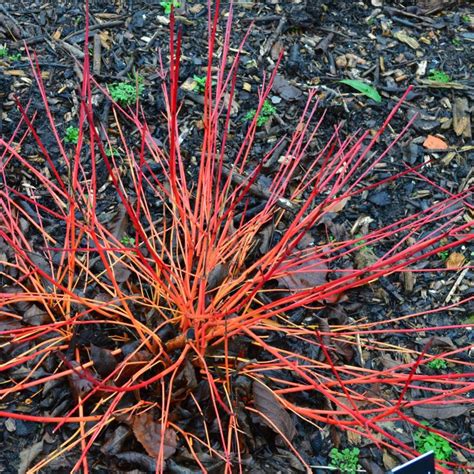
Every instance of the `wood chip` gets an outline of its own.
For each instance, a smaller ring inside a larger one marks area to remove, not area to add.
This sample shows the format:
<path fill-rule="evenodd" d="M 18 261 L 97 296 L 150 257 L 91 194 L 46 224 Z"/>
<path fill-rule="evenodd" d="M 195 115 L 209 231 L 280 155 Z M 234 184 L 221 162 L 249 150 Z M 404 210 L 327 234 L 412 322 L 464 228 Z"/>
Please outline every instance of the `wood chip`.
<path fill-rule="evenodd" d="M 436 136 L 430 135 L 429 134 L 423 143 L 424 148 L 431 150 L 441 150 L 448 149 L 448 145 L 445 141 L 440 138 Z"/>
<path fill-rule="evenodd" d="M 463 97 L 457 97 L 454 102 L 453 113 L 453 128 L 457 136 L 461 136 L 461 135 L 465 138 L 472 138 L 472 133 L 468 102 L 467 98 Z"/>
<path fill-rule="evenodd" d="M 407 34 L 407 33 L 403 31 L 399 31 L 394 33 L 394 37 L 401 42 L 407 44 L 410 48 L 415 49 L 415 50 L 420 48 L 420 45 L 417 40 Z"/>

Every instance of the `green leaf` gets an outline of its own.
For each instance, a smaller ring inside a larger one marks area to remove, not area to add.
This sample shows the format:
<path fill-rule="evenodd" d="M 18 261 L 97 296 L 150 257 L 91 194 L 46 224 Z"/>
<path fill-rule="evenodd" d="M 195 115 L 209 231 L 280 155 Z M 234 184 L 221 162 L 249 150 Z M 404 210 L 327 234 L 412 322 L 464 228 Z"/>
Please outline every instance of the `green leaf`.
<path fill-rule="evenodd" d="M 359 80 L 355 80 L 346 79 L 338 82 L 347 85 L 358 91 L 377 102 L 381 102 L 382 98 L 376 89 L 370 85 L 364 82 Z"/>

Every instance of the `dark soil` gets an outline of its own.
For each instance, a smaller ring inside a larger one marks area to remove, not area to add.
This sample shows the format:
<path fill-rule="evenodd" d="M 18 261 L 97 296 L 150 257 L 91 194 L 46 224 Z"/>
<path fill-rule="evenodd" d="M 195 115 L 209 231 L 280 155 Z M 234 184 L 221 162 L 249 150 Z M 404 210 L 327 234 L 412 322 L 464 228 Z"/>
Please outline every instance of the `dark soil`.
<path fill-rule="evenodd" d="M 391 125 L 399 131 L 413 115 L 418 114 L 410 130 L 394 149 L 391 169 L 379 168 L 377 180 L 406 168 L 432 159 L 432 163 L 423 173 L 454 194 L 474 184 L 474 157 L 470 120 L 474 89 L 472 78 L 474 27 L 474 9 L 461 1 L 427 15 L 414 1 L 385 1 L 381 8 L 372 5 L 378 2 L 337 0 L 236 2 L 232 45 L 237 47 L 247 29 L 254 23 L 246 43 L 237 82 L 235 139 L 245 130 L 245 117 L 254 107 L 263 74 L 273 69 L 281 50 L 285 51 L 279 70 L 280 75 L 269 99 L 277 111 L 259 132 L 253 153 L 256 159 L 273 147 L 277 139 L 294 129 L 311 87 L 320 90 L 321 109 L 327 113 L 316 147 L 331 135 L 335 125 L 341 123 L 344 134 L 378 127 L 410 84 L 414 86 L 403 106 L 407 116 L 397 116 Z M 0 135 L 8 141 L 20 118 L 13 97 L 34 109 L 41 99 L 32 78 L 24 44 L 37 55 L 60 132 L 65 136 L 67 127 L 76 125 L 81 73 L 76 63 L 82 59 L 84 39 L 84 9 L 82 1 L 4 0 L 0 6 Z M 159 48 L 166 59 L 168 46 L 168 18 L 158 0 L 91 0 L 91 52 L 95 79 L 103 86 L 138 75 L 143 81 L 142 105 L 157 141 L 166 136 L 166 124 L 159 119 L 164 106 L 157 72 Z M 442 306 L 458 276 L 454 273 L 440 274 L 420 273 L 409 293 L 397 275 L 353 291 L 348 299 L 328 308 L 326 316 L 337 318 L 338 310 L 351 318 L 363 311 L 369 320 L 377 321 Z M 377 226 L 386 225 L 414 211 L 428 208 L 437 198 L 437 194 L 425 193 L 423 181 L 401 180 L 358 197 L 333 219 L 334 233 L 362 215 L 371 216 Z M 52 434 L 52 427 L 1 418 L 0 423 L 0 472 L 16 473 L 26 451 L 36 449 L 34 457 L 52 451 L 76 428 L 67 428 L 59 434 Z M 182 83 L 205 75 L 207 57 L 207 9 L 202 1 L 182 0 L 175 14 L 183 32 Z M 68 386 L 56 385 L 47 392 L 33 392 L 18 399 L 0 399 L 0 409 L 62 416 L 72 404 Z M 100 448 L 104 441 L 102 437 L 89 455 L 93 472 L 149 472 L 150 461 L 137 441 L 129 439 L 123 451 L 132 451 L 136 457 L 106 456 Z M 289 452 L 268 445 L 263 437 L 275 437 L 264 430 L 257 438 L 252 472 L 296 472 Z M 298 423 L 302 451 L 314 465 L 327 465 L 329 449 L 334 445 L 347 446 L 347 439 L 334 433 L 323 437 Z M 181 123 L 188 128 L 189 151 L 200 138 L 192 131 L 201 117 L 202 97 L 196 89 L 182 87 Z M 468 414 L 437 421 L 436 428 L 459 434 L 459 443 L 467 445 L 474 429 Z M 435 326 L 466 320 L 473 312 L 472 305 L 433 314 L 428 324 Z M 440 349 L 446 343 L 454 348 L 474 344 L 471 332 L 451 330 L 438 333 Z M 359 77 L 371 83 L 383 97 L 379 103 L 338 82 Z M 474 274 L 470 269 L 450 299 L 453 303 L 474 295 Z M 377 473 L 388 467 L 374 449 L 363 452 L 363 468 Z M 60 457 L 42 472 L 67 472 L 78 458 L 69 454 Z M 440 136 L 448 148 L 431 150 L 424 145 L 427 135 Z M 47 126 L 41 124 L 38 131 L 54 156 L 55 143 Z M 184 459 L 169 460 L 169 472 L 189 473 Z M 416 335 L 404 344 L 421 349 L 426 340 Z M 111 109 L 104 100 L 98 109 L 105 122 Z M 442 256 L 434 256 L 427 266 L 440 267 Z M 113 200 L 105 194 L 100 204 L 105 210 Z M 429 80 L 442 72 L 449 76 L 445 81 Z M 472 261 L 474 245 L 463 249 Z M 396 344 L 408 335 L 393 336 L 390 342 Z M 420 327 L 426 322 L 421 315 L 416 322 Z M 378 145 L 382 148 L 390 142 L 388 138 Z"/>

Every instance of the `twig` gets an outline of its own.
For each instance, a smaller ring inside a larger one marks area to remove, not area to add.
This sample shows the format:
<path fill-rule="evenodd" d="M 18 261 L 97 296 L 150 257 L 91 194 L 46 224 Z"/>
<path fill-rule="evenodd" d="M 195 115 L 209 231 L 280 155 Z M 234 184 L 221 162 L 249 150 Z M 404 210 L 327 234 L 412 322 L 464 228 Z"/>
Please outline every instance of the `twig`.
<path fill-rule="evenodd" d="M 466 274 L 469 269 L 471 262 L 469 262 L 469 263 L 466 267 L 460 274 L 454 284 L 447 296 L 445 300 L 445 303 L 449 303 L 449 302 L 457 289 L 460 285 Z"/>
<path fill-rule="evenodd" d="M 101 72 L 101 41 L 100 36 L 99 34 L 95 34 L 93 38 L 94 38 L 93 45 L 94 45 L 93 54 L 93 71 L 95 75 L 100 74 Z"/>
<path fill-rule="evenodd" d="M 95 30 L 101 29 L 105 29 L 123 25 L 126 20 L 115 20 L 106 22 L 95 25 L 91 25 L 89 29 L 89 36 L 91 36 Z M 73 43 L 84 41 L 85 37 L 85 29 L 83 29 L 72 33 L 68 35 L 64 38 L 65 41 L 69 41 Z"/>
<path fill-rule="evenodd" d="M 285 26 L 287 22 L 286 16 L 282 16 L 277 27 L 271 36 L 270 36 L 262 47 L 260 53 L 260 58 L 259 56 L 260 61 L 267 56 L 273 45 L 278 38 L 282 33 Z"/>

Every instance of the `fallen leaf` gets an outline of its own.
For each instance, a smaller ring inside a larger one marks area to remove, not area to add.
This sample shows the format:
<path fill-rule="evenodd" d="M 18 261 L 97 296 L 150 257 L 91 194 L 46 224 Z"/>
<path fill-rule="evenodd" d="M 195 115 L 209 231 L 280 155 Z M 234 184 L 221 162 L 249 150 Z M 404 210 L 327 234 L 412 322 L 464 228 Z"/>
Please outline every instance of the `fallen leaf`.
<path fill-rule="evenodd" d="M 229 102 L 230 102 L 230 114 L 231 116 L 235 116 L 239 111 L 240 107 L 239 103 L 233 97 L 231 103 L 230 101 L 230 97 L 231 97 L 229 93 L 225 93 L 223 97 L 223 104 L 225 108 L 229 108 Z"/>
<path fill-rule="evenodd" d="M 30 445 L 29 445 L 19 453 L 20 464 L 18 468 L 18 474 L 25 474 L 33 460 L 42 452 L 43 448 L 44 440 L 39 441 Z"/>
<path fill-rule="evenodd" d="M 349 442 L 351 446 L 360 444 L 362 440 L 361 434 L 353 431 L 347 431 L 347 437 Z"/>
<path fill-rule="evenodd" d="M 281 75 L 277 74 L 275 77 L 273 85 L 273 91 L 285 100 L 290 101 L 298 100 L 304 93 L 298 88 L 292 85 Z"/>
<path fill-rule="evenodd" d="M 99 36 L 101 44 L 101 46 L 105 48 L 106 49 L 110 49 L 112 45 L 112 39 L 109 32 L 107 31 L 101 31 L 100 33 L 99 31 Z"/>
<path fill-rule="evenodd" d="M 421 404 L 413 406 L 413 411 L 416 416 L 419 416 L 429 420 L 438 419 L 446 419 L 460 416 L 468 412 L 473 409 L 472 405 L 426 405 Z"/>
<path fill-rule="evenodd" d="M 153 414 L 149 411 L 133 417 L 132 429 L 137 440 L 142 444 L 149 456 L 155 459 L 158 458 L 161 448 L 163 453 L 163 459 L 165 460 L 171 456 L 176 452 L 177 440 L 176 432 L 170 428 L 166 428 L 164 431 L 164 436 L 162 436 L 162 423 L 153 419 Z"/>
<path fill-rule="evenodd" d="M 146 472 L 156 472 L 156 462 L 153 458 L 142 453 L 131 451 L 116 453 L 115 457 L 120 460 L 127 462 L 133 466 L 142 468 Z M 135 471 L 130 472 L 143 472 L 141 471 L 133 470 Z"/>
<path fill-rule="evenodd" d="M 365 459 L 364 458 L 360 459 L 360 461 L 361 466 L 365 469 L 365 471 L 371 474 L 384 474 L 384 470 L 375 462 L 369 459 Z"/>
<path fill-rule="evenodd" d="M 463 254 L 455 252 L 451 253 L 446 261 L 446 268 L 449 269 L 458 269 L 462 268 L 465 263 L 466 260 Z"/>
<path fill-rule="evenodd" d="M 126 361 L 121 362 L 121 369 L 118 377 L 115 382 L 117 385 L 121 385 L 124 383 L 138 371 L 143 369 L 147 365 L 149 361 L 152 357 L 151 353 L 144 349 L 135 353 L 128 357 Z M 129 355 L 124 351 L 123 351 L 125 356 Z"/>
<path fill-rule="evenodd" d="M 262 415 L 262 420 L 277 433 L 282 434 L 290 441 L 293 439 L 296 434 L 296 429 L 293 421 L 287 411 L 282 407 L 280 402 L 274 393 L 265 385 L 259 382 L 254 382 L 253 387 L 254 402 L 256 410 Z"/>
<path fill-rule="evenodd" d="M 181 84 L 180 88 L 183 90 L 188 91 L 195 91 L 197 84 L 197 82 L 192 78 L 194 77 L 189 77 Z"/>
<path fill-rule="evenodd" d="M 105 443 L 101 446 L 100 451 L 104 454 L 110 456 L 115 454 L 121 451 L 127 438 L 130 434 L 130 428 L 127 426 L 119 425 L 108 438 Z"/>
<path fill-rule="evenodd" d="M 384 450 L 383 453 L 382 460 L 383 458 L 383 463 L 385 468 L 390 471 L 395 467 L 399 466 L 399 461 L 394 457 Z"/>
<path fill-rule="evenodd" d="M 87 370 L 80 368 L 80 364 L 75 361 L 70 361 L 69 364 L 71 366 L 75 369 L 72 373 L 68 375 L 68 380 L 75 398 L 78 399 L 86 395 L 93 389 L 94 385 L 92 381 L 93 377 L 92 373 Z"/>
<path fill-rule="evenodd" d="M 350 200 L 350 196 L 345 198 L 344 198 L 337 201 L 329 204 L 328 206 L 324 208 L 324 212 L 332 212 L 337 213 L 341 211 Z"/>
<path fill-rule="evenodd" d="M 229 265 L 226 263 L 219 263 L 210 271 L 207 277 L 207 282 L 206 291 L 210 291 L 216 288 L 222 284 L 229 274 Z"/>
<path fill-rule="evenodd" d="M 49 320 L 49 315 L 45 310 L 34 304 L 33 304 L 23 313 L 23 321 L 29 325 L 38 326 L 47 323 Z"/>
<path fill-rule="evenodd" d="M 91 343 L 91 358 L 94 363 L 94 367 L 101 377 L 104 378 L 108 376 L 116 367 L 117 363 L 116 358 L 110 350 L 96 346 Z"/>
<path fill-rule="evenodd" d="M 0 333 L 4 332 L 6 334 L 0 334 L 0 338 L 7 337 L 12 337 L 12 335 L 8 334 L 11 331 L 19 329 L 23 327 L 20 321 L 16 319 L 5 319 L 2 317 L 0 317 Z"/>
<path fill-rule="evenodd" d="M 438 137 L 432 135 L 428 135 L 423 143 L 423 146 L 427 149 L 438 149 L 442 150 L 448 148 L 448 144 L 445 141 Z"/>
<path fill-rule="evenodd" d="M 341 83 L 347 85 L 360 92 L 366 96 L 372 99 L 376 102 L 380 103 L 382 100 L 382 98 L 377 90 L 372 86 L 362 81 L 358 80 L 353 80 L 347 79 L 339 81 Z"/>
<path fill-rule="evenodd" d="M 278 278 L 278 282 L 279 286 L 284 287 L 291 291 L 301 291 L 323 285 L 327 282 L 326 278 L 328 273 L 328 268 L 324 261 L 318 258 L 313 258 L 315 259 L 308 260 L 300 264 L 294 265 L 284 274 Z"/>

